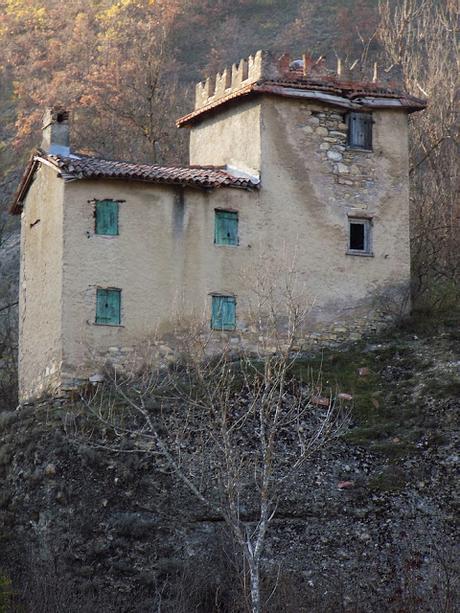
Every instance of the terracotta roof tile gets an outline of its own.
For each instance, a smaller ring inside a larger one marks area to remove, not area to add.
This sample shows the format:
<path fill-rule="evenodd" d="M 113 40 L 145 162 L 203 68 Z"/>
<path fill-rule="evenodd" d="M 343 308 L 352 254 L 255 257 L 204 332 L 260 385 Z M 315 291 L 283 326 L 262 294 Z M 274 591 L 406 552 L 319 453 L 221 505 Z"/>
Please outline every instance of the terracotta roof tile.
<path fill-rule="evenodd" d="M 74 155 L 67 156 L 46 154 L 38 150 L 32 157 L 24 173 L 17 191 L 14 197 L 10 212 L 16 214 L 21 213 L 22 203 L 34 174 L 40 163 L 54 166 L 64 180 L 87 179 L 115 179 L 186 186 L 207 189 L 223 187 L 246 189 L 259 188 L 259 181 L 255 178 L 247 176 L 236 176 L 223 167 L 205 166 L 170 167 L 101 159 L 93 157 Z"/>
<path fill-rule="evenodd" d="M 231 187 L 242 188 L 252 188 L 257 186 L 256 182 L 248 177 L 237 177 L 228 172 L 224 167 L 206 166 L 169 167 L 156 165 L 142 164 L 120 161 L 106 160 L 92 157 L 51 155 L 47 154 L 44 158 L 59 168 L 64 179 L 107 178 L 123 179 L 159 183 L 175 184 L 203 188 Z"/>

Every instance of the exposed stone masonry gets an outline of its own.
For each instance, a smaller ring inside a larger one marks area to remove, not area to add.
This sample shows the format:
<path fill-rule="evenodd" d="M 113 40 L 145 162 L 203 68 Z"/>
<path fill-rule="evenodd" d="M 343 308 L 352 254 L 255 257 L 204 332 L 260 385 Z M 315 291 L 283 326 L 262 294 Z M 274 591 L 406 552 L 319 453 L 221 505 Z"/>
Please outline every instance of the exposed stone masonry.
<path fill-rule="evenodd" d="M 345 121 L 345 114 L 334 111 L 322 111 L 306 110 L 306 123 L 302 130 L 311 146 L 315 147 L 327 173 L 333 173 L 335 185 L 334 195 L 346 205 L 367 210 L 369 197 L 373 195 L 376 184 L 376 171 L 373 159 L 373 151 L 351 149 L 347 147 L 347 125 Z"/>

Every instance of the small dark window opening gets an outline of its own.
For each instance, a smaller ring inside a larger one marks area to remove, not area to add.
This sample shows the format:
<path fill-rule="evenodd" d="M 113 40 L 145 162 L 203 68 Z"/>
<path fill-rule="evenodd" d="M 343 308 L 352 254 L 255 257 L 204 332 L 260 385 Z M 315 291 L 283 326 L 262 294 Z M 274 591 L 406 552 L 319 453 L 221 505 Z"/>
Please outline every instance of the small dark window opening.
<path fill-rule="evenodd" d="M 352 250 L 364 250 L 365 246 L 365 231 L 363 223 L 351 223 L 350 226 L 350 243 L 349 248 Z"/>
<path fill-rule="evenodd" d="M 358 253 L 371 254 L 371 220 L 367 219 L 349 219 L 349 232 L 348 251 L 351 253 Z"/>
<path fill-rule="evenodd" d="M 372 135 L 373 119 L 371 113 L 356 112 L 352 112 L 347 115 L 348 129 L 348 136 L 347 143 L 350 148 L 372 150 Z"/>

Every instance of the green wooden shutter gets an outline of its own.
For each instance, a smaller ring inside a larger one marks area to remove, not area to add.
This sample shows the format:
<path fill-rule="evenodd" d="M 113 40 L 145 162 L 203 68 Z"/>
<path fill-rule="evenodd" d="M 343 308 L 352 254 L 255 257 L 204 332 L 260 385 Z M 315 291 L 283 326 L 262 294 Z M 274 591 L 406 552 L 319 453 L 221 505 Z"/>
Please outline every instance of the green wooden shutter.
<path fill-rule="evenodd" d="M 236 324 L 236 303 L 235 298 L 231 297 L 225 297 L 223 301 L 222 316 L 223 329 L 230 330 L 235 328 Z"/>
<path fill-rule="evenodd" d="M 222 297 L 218 296 L 212 296 L 212 318 L 211 325 L 212 329 L 222 329 L 222 303 L 221 301 Z"/>
<path fill-rule="evenodd" d="M 372 142 L 373 120 L 371 114 L 367 113 L 368 114 L 363 114 L 363 128 L 364 136 L 363 140 L 365 149 L 372 149 Z"/>
<path fill-rule="evenodd" d="M 215 235 L 214 240 L 215 244 L 228 245 L 238 245 L 238 212 L 215 210 Z"/>
<path fill-rule="evenodd" d="M 120 319 L 121 290 L 117 289 L 103 289 L 97 288 L 96 305 L 96 323 L 110 325 L 120 325 L 121 317 Z"/>
<path fill-rule="evenodd" d="M 96 234 L 103 235 L 118 235 L 118 222 L 119 202 L 111 200 L 96 201 Z"/>
<path fill-rule="evenodd" d="M 220 330 L 231 330 L 236 328 L 236 301 L 234 297 L 228 296 L 212 296 L 212 320 L 211 325 L 213 329 Z"/>

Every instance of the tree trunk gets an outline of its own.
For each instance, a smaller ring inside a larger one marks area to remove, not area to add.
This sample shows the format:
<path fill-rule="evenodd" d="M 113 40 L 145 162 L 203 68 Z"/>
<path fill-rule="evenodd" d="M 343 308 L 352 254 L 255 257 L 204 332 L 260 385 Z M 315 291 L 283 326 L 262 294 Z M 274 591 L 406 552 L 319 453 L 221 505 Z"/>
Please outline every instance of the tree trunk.
<path fill-rule="evenodd" d="M 251 607 L 252 613 L 261 613 L 260 582 L 259 567 L 259 563 L 252 560 L 249 565 L 250 576 L 251 596 Z"/>

